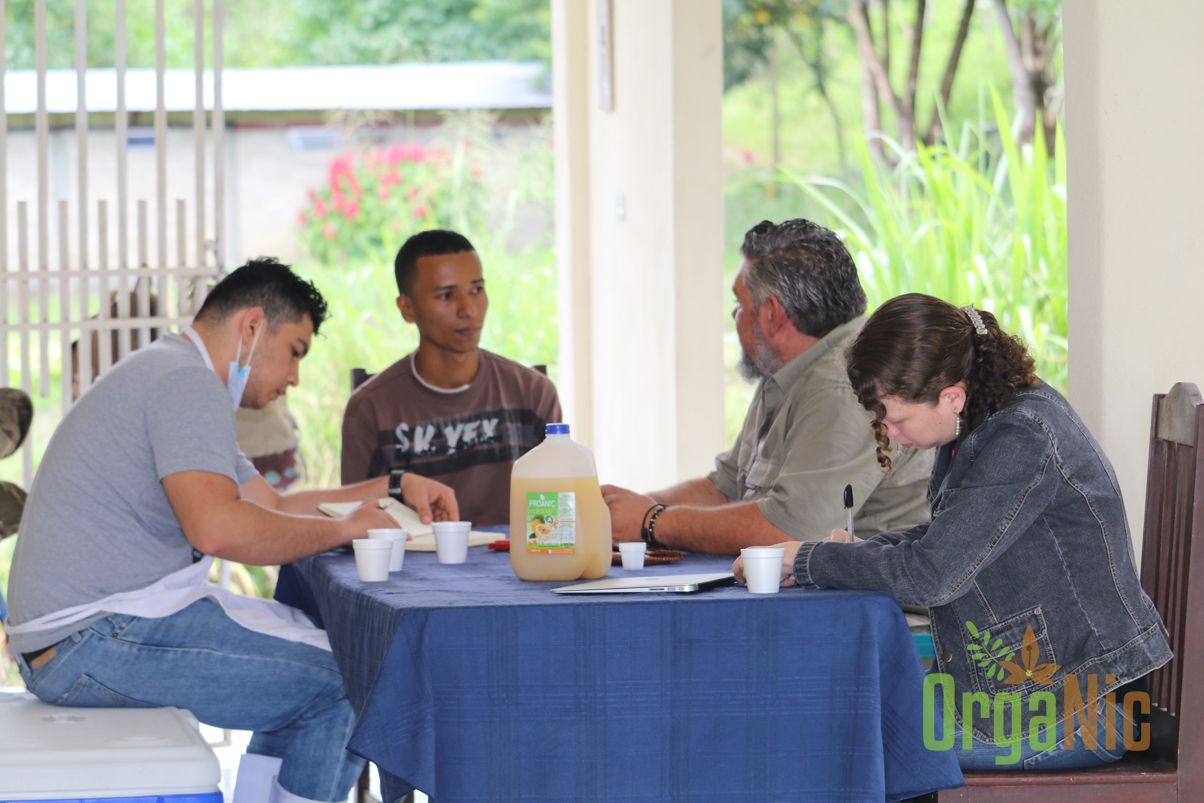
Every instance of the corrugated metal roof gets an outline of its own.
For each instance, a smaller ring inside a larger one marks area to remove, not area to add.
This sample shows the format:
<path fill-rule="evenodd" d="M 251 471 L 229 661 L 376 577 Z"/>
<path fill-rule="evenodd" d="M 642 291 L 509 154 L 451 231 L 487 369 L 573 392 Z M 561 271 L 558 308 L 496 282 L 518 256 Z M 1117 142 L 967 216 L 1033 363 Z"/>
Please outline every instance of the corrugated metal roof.
<path fill-rule="evenodd" d="M 551 108 L 552 97 L 545 87 L 545 68 L 538 62 L 481 61 L 375 66 L 296 67 L 271 69 L 223 70 L 223 107 L 228 111 L 285 111 L 350 109 L 409 110 Z M 37 79 L 35 71 L 8 71 L 4 78 L 5 104 L 8 114 L 33 114 L 37 108 Z M 77 98 L 77 78 L 74 70 L 49 70 L 46 83 L 47 105 L 51 113 L 75 113 Z M 111 69 L 90 69 L 86 76 L 86 94 L 88 111 L 112 112 L 116 109 L 116 71 Z M 129 111 L 154 111 L 156 104 L 156 83 L 154 70 L 130 70 L 126 74 L 126 106 Z M 168 111 L 191 111 L 195 105 L 195 74 L 189 70 L 167 70 L 165 76 L 165 104 Z M 213 90 L 212 71 L 205 71 L 203 89 L 205 108 L 212 108 Z"/>

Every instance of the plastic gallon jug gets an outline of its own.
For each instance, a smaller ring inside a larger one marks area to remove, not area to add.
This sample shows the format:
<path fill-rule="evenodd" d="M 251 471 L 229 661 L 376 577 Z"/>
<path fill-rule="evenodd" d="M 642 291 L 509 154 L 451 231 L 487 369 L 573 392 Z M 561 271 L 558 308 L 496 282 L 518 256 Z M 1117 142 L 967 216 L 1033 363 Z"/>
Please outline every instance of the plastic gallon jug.
<path fill-rule="evenodd" d="M 612 558 L 610 515 L 601 495 L 593 453 L 570 438 L 568 424 L 548 424 L 545 441 L 517 460 L 512 469 L 510 515 L 510 553 L 513 569 L 520 579 L 538 581 L 566 581 L 602 578 L 608 573 Z"/>

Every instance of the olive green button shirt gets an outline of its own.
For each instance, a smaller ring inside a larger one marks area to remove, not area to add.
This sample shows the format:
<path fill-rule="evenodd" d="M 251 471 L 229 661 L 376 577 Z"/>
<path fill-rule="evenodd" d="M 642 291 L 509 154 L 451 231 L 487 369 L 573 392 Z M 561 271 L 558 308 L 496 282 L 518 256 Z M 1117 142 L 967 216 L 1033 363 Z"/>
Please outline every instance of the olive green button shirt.
<path fill-rule="evenodd" d="M 855 534 L 862 537 L 884 531 L 901 531 L 930 520 L 926 491 L 933 460 L 932 453 L 893 445 L 891 473 L 885 475 L 877 462 L 871 415 L 859 404 L 846 376 L 843 343 L 864 324 L 863 315 L 838 327 L 759 386 L 733 449 L 716 457 L 716 468 L 708 476 L 719 491 L 732 500 L 756 501 L 763 515 L 774 525 L 796 539 L 814 542 L 848 525 L 843 503 L 844 486 L 853 485 Z"/>

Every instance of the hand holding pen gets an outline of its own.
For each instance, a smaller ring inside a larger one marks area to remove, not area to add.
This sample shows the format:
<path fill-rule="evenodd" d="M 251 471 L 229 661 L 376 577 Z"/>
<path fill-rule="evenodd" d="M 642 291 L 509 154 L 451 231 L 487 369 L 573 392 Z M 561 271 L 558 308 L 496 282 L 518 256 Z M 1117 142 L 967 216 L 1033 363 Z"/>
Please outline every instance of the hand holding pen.
<path fill-rule="evenodd" d="M 846 485 L 844 492 L 844 505 L 847 516 L 847 530 L 834 529 L 829 536 L 823 539 L 824 542 L 853 542 L 862 540 L 855 537 L 854 533 L 853 510 L 853 497 L 851 485 Z"/>

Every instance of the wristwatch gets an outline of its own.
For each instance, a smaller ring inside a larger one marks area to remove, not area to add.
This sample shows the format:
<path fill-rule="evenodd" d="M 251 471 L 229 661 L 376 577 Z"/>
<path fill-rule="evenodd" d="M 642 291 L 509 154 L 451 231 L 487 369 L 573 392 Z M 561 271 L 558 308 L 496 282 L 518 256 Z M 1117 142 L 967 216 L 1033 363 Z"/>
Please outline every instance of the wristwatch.
<path fill-rule="evenodd" d="M 388 486 L 388 496 L 404 504 L 404 500 L 401 488 L 401 480 L 402 476 L 409 472 L 405 469 L 395 469 L 390 472 Z"/>

